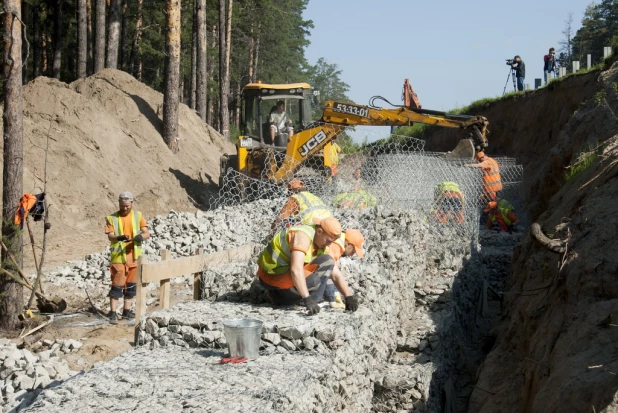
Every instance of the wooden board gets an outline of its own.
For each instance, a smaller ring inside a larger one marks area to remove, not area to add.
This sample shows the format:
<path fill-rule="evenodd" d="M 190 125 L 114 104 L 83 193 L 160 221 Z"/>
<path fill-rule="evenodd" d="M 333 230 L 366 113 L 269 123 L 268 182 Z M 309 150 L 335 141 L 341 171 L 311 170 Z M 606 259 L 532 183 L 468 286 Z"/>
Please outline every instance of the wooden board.
<path fill-rule="evenodd" d="M 185 275 L 201 272 L 208 267 L 214 265 L 247 260 L 252 257 L 255 244 L 251 243 L 238 247 L 207 255 L 199 255 L 163 261 L 155 263 L 147 263 L 141 265 L 141 283 L 154 282 L 173 278 Z"/>

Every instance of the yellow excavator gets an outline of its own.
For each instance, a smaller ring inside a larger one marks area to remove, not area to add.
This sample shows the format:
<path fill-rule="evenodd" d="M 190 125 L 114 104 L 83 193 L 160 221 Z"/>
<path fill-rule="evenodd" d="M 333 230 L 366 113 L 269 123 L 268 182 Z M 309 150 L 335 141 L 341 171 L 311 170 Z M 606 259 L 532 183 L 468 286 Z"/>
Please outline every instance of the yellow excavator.
<path fill-rule="evenodd" d="M 467 138 L 462 139 L 448 156 L 471 159 L 476 151 L 487 147 L 488 120 L 484 117 L 452 114 L 422 108 L 407 78 L 404 83 L 402 105 L 394 105 L 378 95 L 371 98 L 368 106 L 330 100 L 325 102 L 321 119 L 315 123 L 311 118 L 311 105 L 314 94 L 310 85 L 306 83 L 286 84 L 264 84 L 260 82 L 248 84 L 243 90 L 242 99 L 244 118 L 237 144 L 237 152 L 234 156 L 226 154 L 221 157 L 220 164 L 221 171 L 220 186 L 229 167 L 249 178 L 272 181 L 277 184 L 286 182 L 296 175 L 302 167 L 308 165 L 329 176 L 331 161 L 331 142 L 349 126 L 407 126 L 417 123 L 467 130 Z M 282 101 L 294 129 L 293 134 L 286 133 L 271 135 L 271 114 L 277 111 L 277 103 Z M 394 107 L 387 109 L 374 105 L 379 99 Z"/>

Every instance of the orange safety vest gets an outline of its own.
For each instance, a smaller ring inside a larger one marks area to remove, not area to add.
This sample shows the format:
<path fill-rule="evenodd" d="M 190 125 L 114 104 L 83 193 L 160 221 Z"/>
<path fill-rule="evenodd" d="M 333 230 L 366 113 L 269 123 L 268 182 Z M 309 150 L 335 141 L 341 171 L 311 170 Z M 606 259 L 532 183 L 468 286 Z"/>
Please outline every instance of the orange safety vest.
<path fill-rule="evenodd" d="M 493 158 L 487 157 L 487 161 L 491 164 L 489 168 L 482 168 L 483 178 L 483 188 L 485 192 L 497 192 L 503 189 L 500 174 L 498 164 Z"/>

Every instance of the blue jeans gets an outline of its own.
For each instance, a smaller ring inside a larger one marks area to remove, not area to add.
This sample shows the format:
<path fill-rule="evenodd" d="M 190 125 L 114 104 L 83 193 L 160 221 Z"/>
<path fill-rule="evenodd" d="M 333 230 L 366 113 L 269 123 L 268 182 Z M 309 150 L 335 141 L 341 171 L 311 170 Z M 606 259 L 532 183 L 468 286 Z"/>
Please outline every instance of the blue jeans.
<path fill-rule="evenodd" d="M 524 77 L 517 77 L 517 87 L 518 91 L 524 91 Z"/>

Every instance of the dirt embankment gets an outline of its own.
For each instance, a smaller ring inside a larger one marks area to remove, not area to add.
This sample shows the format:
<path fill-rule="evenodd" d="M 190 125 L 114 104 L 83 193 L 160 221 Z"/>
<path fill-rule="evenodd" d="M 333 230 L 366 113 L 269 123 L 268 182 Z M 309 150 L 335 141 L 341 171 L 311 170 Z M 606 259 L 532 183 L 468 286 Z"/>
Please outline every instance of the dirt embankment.
<path fill-rule="evenodd" d="M 24 192 L 40 192 L 43 187 L 46 135 L 50 130 L 47 188 L 52 229 L 49 233 L 47 263 L 59 263 L 69 259 L 82 258 L 85 254 L 102 250 L 108 243 L 102 232 L 104 217 L 117 209 L 118 192 L 129 190 L 136 196 L 135 207 L 143 212 L 148 219 L 173 209 L 185 211 L 196 209 L 189 196 L 197 203 L 206 204 L 208 192 L 218 180 L 220 154 L 233 151 L 233 146 L 200 119 L 195 112 L 182 104 L 180 110 L 180 152 L 175 155 L 169 151 L 161 136 L 163 96 L 124 72 L 107 69 L 93 76 L 68 85 L 53 79 L 39 77 L 24 87 Z M 25 252 L 26 262 L 32 259 L 29 247 Z M 37 224 L 34 229 L 38 234 L 42 233 L 41 225 Z"/>
<path fill-rule="evenodd" d="M 563 168 L 567 165 L 573 153 L 563 151 L 557 163 L 548 165 L 548 158 L 554 148 L 562 139 L 560 133 L 576 111 L 599 90 L 600 85 L 597 81 L 600 72 L 596 71 L 588 74 L 572 76 L 548 86 L 523 95 L 515 95 L 490 105 L 484 109 L 474 109 L 468 114 L 486 116 L 490 124 L 489 146 L 486 151 L 491 156 L 508 156 L 517 158 L 518 162 L 524 165 L 525 196 L 528 201 L 528 214 L 533 220 L 548 207 L 547 201 L 559 188 L 562 183 Z M 443 128 L 432 128 L 427 137 L 426 149 L 430 151 L 448 151 L 454 148 L 458 140 L 464 137 L 461 131 Z M 573 151 L 582 142 L 573 142 Z M 583 139 L 594 138 L 590 136 Z"/>
<path fill-rule="evenodd" d="M 616 241 L 618 226 L 618 63 L 614 63 L 610 70 L 569 80 L 574 101 L 589 94 L 558 130 L 555 122 L 562 122 L 558 112 L 566 114 L 567 84 L 552 91 L 538 92 L 525 97 L 516 106 L 516 101 L 495 105 L 487 114 L 494 123 L 493 148 L 518 157 L 527 164 L 528 198 L 535 212 L 532 216 L 552 239 L 569 239 L 565 253 L 549 252 L 528 234 L 516 248 L 502 308 L 502 319 L 492 332 L 498 340 L 484 362 L 468 409 L 472 412 L 618 412 L 618 321 L 618 245 Z M 566 181 L 563 174 L 567 165 L 574 162 L 579 152 L 591 146 L 596 147 L 592 164 Z M 515 124 L 510 119 L 516 107 L 522 108 L 517 130 L 507 131 L 497 125 Z M 517 138 L 510 147 L 502 134 Z M 523 109 L 524 103 L 536 109 Z"/>

